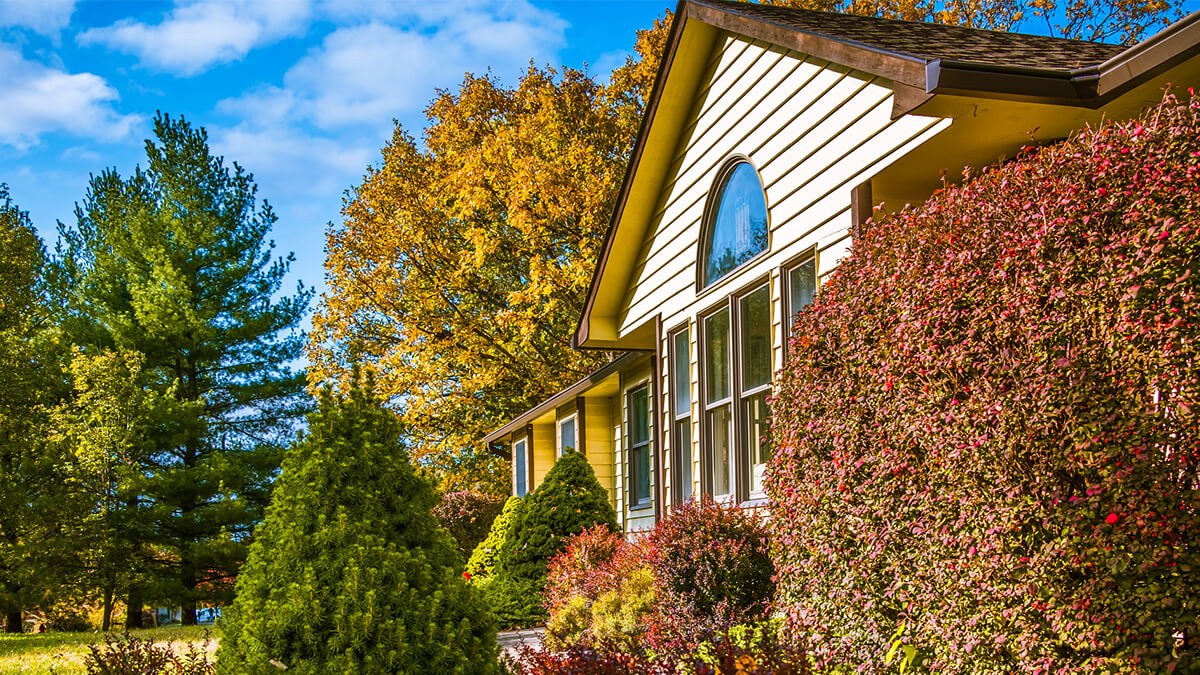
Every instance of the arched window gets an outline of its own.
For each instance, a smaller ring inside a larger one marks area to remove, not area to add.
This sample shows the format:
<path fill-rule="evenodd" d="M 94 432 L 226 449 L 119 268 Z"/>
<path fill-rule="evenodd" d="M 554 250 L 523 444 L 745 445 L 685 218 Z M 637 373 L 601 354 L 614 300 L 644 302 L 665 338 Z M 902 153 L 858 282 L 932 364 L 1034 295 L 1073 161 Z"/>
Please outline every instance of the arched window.
<path fill-rule="evenodd" d="M 757 172 L 749 162 L 739 159 L 729 164 L 719 178 L 714 200 L 710 201 L 704 236 L 701 264 L 701 287 L 707 287 L 768 247 L 768 233 L 767 210 L 764 190 Z"/>

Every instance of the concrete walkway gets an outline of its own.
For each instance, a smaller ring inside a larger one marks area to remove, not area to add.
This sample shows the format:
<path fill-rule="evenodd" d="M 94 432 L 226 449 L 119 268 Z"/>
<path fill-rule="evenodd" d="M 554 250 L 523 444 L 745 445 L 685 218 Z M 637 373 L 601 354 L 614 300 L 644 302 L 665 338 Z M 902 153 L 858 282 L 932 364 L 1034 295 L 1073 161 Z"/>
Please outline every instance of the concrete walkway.
<path fill-rule="evenodd" d="M 520 630 L 499 632 L 497 638 L 503 654 L 516 657 L 518 648 L 522 645 L 527 645 L 535 649 L 541 649 L 545 632 L 544 627 Z"/>

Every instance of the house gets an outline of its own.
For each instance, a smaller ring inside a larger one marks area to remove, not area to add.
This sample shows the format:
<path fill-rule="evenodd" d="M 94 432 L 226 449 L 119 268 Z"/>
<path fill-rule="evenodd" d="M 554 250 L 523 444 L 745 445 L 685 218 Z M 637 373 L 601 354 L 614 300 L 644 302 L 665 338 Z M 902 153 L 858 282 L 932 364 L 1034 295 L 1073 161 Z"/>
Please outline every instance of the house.
<path fill-rule="evenodd" d="M 666 52 L 575 336 L 577 348 L 621 351 L 624 355 L 485 437 L 512 450 L 514 495 L 533 490 L 563 451 L 583 452 L 607 490 L 627 533 L 650 527 L 667 509 L 701 492 L 748 507 L 763 503 L 763 471 L 772 451 L 764 437 L 773 374 L 783 367 L 790 321 L 849 251 L 851 226 L 868 220 L 876 204 L 890 209 L 926 200 L 947 177 L 1015 155 L 1026 144 L 1053 141 L 1102 118 L 1127 118 L 1160 101 L 1165 83 L 1200 84 L 1200 13 L 1193 14 L 1132 47 L 850 16 L 718 0 L 683 0 L 677 11 Z"/>

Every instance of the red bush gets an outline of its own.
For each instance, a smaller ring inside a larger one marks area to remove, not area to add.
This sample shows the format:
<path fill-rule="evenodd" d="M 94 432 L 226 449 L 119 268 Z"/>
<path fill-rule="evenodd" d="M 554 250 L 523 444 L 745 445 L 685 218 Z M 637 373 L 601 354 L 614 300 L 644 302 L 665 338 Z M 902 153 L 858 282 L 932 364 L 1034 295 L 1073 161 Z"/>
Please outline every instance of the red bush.
<path fill-rule="evenodd" d="M 470 557 L 475 548 L 487 535 L 492 524 L 503 508 L 506 499 L 498 496 L 468 491 L 445 493 L 433 508 L 434 515 L 455 540 L 457 548 L 465 561 Z"/>
<path fill-rule="evenodd" d="M 740 509 L 723 507 L 704 495 L 670 512 L 648 535 L 646 557 L 653 573 L 656 609 L 648 636 L 654 649 L 669 654 L 681 655 L 735 625 L 757 621 L 765 616 L 774 590 L 766 529 L 756 516 Z"/>
<path fill-rule="evenodd" d="M 542 603 L 551 617 L 573 597 L 582 597 L 592 602 L 603 592 L 615 589 L 621 571 L 612 564 L 615 556 L 629 546 L 621 534 L 613 532 L 603 525 L 596 525 L 564 541 L 564 549 L 549 562 L 546 590 Z"/>
<path fill-rule="evenodd" d="M 795 628 L 820 634 L 821 658 L 880 673 L 896 632 L 918 662 L 941 672 L 1165 671 L 1198 667 L 1195 650 L 1174 649 L 1178 633 L 1194 641 L 1200 628 L 1200 471 L 1200 357 L 1200 101 L 1182 104 L 1170 97 L 1139 120 L 1092 129 L 1052 147 L 1034 150 L 930 199 L 924 206 L 856 229 L 853 249 L 809 310 L 800 315 L 774 405 L 774 458 L 768 481 L 782 607 Z"/>

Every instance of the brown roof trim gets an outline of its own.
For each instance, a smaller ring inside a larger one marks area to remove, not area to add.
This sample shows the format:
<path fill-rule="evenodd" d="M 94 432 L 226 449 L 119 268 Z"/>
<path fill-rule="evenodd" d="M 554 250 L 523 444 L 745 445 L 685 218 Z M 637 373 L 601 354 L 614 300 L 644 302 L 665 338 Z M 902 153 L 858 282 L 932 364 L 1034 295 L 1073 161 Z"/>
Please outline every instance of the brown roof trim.
<path fill-rule="evenodd" d="M 617 226 L 632 185 L 632 177 L 642 155 L 651 123 L 661 99 L 661 92 L 689 12 L 689 0 L 680 0 L 672 22 L 671 32 L 660 63 L 650 97 L 642 118 L 622 184 L 599 257 L 588 290 L 583 310 L 572 343 L 573 348 L 582 348 L 589 336 L 588 318 L 592 310 L 601 273 L 606 266 Z"/>
<path fill-rule="evenodd" d="M 643 356 L 643 352 L 627 352 L 583 378 L 565 388 L 531 409 L 523 413 L 498 429 L 487 434 L 483 440 L 488 447 L 515 431 L 524 427 L 538 417 L 556 408 L 563 403 L 579 396 L 598 383 L 617 372 L 639 356 Z"/>

